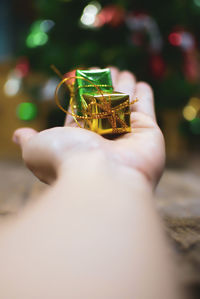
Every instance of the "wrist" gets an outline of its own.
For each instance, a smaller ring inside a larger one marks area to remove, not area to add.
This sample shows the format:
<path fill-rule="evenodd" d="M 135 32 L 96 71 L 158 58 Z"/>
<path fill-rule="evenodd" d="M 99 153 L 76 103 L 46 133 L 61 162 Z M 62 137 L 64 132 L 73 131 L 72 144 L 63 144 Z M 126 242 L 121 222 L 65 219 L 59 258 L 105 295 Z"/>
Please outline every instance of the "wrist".
<path fill-rule="evenodd" d="M 79 153 L 75 155 L 71 155 L 70 159 L 66 159 L 60 166 L 58 176 L 59 181 L 63 179 L 65 180 L 76 181 L 80 180 L 85 182 L 85 184 L 90 184 L 92 181 L 99 180 L 99 177 L 107 181 L 111 181 L 117 184 L 129 187 L 129 188 L 134 189 L 137 185 L 137 189 L 145 187 L 148 190 L 152 191 L 153 187 L 149 180 L 147 179 L 145 175 L 138 170 L 130 167 L 120 162 L 106 154 L 102 151 L 93 151 L 85 153 Z"/>

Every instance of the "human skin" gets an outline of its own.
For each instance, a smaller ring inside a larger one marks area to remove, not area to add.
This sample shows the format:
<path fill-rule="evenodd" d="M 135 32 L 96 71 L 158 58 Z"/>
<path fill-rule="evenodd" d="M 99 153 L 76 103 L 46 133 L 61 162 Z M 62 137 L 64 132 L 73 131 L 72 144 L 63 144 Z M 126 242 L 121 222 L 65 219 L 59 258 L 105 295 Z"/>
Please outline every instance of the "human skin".
<path fill-rule="evenodd" d="M 50 298 L 103 299 L 177 299 L 177 283 L 172 264 L 172 258 L 153 199 L 153 191 L 162 173 L 165 159 L 164 140 L 155 118 L 152 89 L 145 83 L 137 83 L 134 75 L 126 71 L 121 73 L 115 68 L 111 68 L 114 86 L 115 90 L 129 93 L 132 100 L 136 95 L 140 101 L 131 108 L 132 133 L 125 134 L 114 140 L 108 140 L 92 132 L 75 127 L 71 118 L 67 119 L 64 127 L 50 129 L 39 133 L 29 128 L 18 129 L 12 139 L 21 146 L 23 159 L 27 165 L 39 179 L 51 185 L 47 192 L 41 196 L 40 200 L 26 207 L 18 216 L 8 220 L 2 225 L 0 233 L 0 299 L 36 299 Z"/>

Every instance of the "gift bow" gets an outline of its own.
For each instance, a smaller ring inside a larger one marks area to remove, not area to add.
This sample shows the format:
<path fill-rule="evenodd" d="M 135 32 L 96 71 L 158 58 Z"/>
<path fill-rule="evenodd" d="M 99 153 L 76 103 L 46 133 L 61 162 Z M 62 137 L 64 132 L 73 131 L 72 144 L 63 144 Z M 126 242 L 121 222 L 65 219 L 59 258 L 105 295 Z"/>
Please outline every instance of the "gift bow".
<path fill-rule="evenodd" d="M 107 118 L 111 125 L 112 129 L 112 133 L 122 133 L 126 132 L 127 124 L 119 117 L 117 112 L 127 107 L 129 107 L 138 101 L 137 97 L 130 103 L 128 98 L 125 102 L 118 105 L 114 107 L 111 106 L 111 96 L 108 101 L 107 101 L 100 87 L 108 87 L 108 85 L 96 85 L 91 81 L 83 77 L 79 76 L 64 78 L 58 85 L 55 92 L 55 98 L 57 106 L 65 113 L 72 116 L 79 127 L 82 128 L 82 127 L 79 121 L 87 121 L 88 124 L 91 125 L 90 121 L 97 119 L 103 119 Z M 77 91 L 79 87 L 75 90 L 74 87 L 74 83 L 70 84 L 68 82 L 77 79 L 81 79 L 86 81 L 91 84 L 83 87 L 95 87 L 101 96 L 97 99 L 101 102 L 99 103 L 93 99 L 85 108 L 82 104 L 82 116 L 75 113 L 74 109 L 76 109 L 75 96 Z M 65 82 L 69 88 L 70 94 L 70 106 L 71 112 L 63 108 L 59 100 L 58 93 L 60 88 Z M 92 112 L 92 105 L 98 106 L 103 112 Z M 117 121 L 123 127 L 121 128 L 117 128 Z M 109 97 L 109 93 L 105 95 Z"/>

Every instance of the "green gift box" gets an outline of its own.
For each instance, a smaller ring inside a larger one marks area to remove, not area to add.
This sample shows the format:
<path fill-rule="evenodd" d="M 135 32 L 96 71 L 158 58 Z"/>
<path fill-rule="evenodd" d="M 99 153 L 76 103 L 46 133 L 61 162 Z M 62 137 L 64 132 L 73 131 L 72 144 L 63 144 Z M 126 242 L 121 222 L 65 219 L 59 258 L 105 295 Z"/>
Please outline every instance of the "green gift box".
<path fill-rule="evenodd" d="M 75 81 L 74 90 L 75 101 L 77 106 L 77 110 L 79 115 L 82 115 L 82 107 L 85 107 L 86 105 L 85 101 L 83 97 L 84 94 L 88 94 L 92 95 L 97 94 L 101 94 L 98 89 L 99 88 L 104 94 L 104 92 L 111 93 L 113 92 L 113 88 L 110 69 L 106 68 L 107 69 L 86 70 L 76 70 L 76 75 L 77 77 Z"/>

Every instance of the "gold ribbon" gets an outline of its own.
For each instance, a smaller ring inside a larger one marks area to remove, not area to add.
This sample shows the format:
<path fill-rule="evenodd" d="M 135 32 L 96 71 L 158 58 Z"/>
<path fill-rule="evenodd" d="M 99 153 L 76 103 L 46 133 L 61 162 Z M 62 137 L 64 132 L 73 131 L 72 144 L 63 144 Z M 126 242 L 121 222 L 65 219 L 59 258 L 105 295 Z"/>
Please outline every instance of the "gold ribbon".
<path fill-rule="evenodd" d="M 107 118 L 112 128 L 112 133 L 122 133 L 126 132 L 127 124 L 118 116 L 117 112 L 129 106 L 129 107 L 138 101 L 137 98 L 131 102 L 128 100 L 122 103 L 115 107 L 111 107 L 111 96 L 109 96 L 109 101 L 107 101 L 100 87 L 110 87 L 107 85 L 96 85 L 91 81 L 83 77 L 79 76 L 64 78 L 58 85 L 55 92 L 55 100 L 57 105 L 61 110 L 67 114 L 72 116 L 79 127 L 82 128 L 82 127 L 79 121 L 86 121 L 90 125 L 92 120 L 97 119 L 102 119 Z M 82 103 L 82 116 L 78 115 L 75 111 L 76 107 L 75 98 L 76 93 L 80 87 L 75 90 L 74 88 L 74 84 L 69 84 L 68 82 L 73 79 L 81 79 L 86 81 L 91 84 L 82 87 L 94 87 L 98 90 L 96 91 L 102 96 L 98 99 L 101 103 L 97 103 L 94 99 L 85 108 Z M 70 93 L 70 104 L 71 112 L 63 108 L 60 102 L 58 95 L 59 90 L 64 83 L 66 83 L 69 89 Z M 102 110 L 103 112 L 96 113 L 92 112 L 92 106 L 94 104 Z M 123 128 L 117 128 L 117 121 L 121 126 Z"/>

